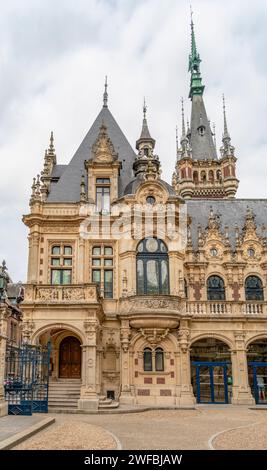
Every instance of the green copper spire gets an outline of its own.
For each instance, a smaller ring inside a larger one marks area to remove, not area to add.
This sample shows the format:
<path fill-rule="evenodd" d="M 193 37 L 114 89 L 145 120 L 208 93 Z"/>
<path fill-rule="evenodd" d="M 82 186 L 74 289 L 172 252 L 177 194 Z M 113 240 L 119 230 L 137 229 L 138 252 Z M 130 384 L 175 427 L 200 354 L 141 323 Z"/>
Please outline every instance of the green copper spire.
<path fill-rule="evenodd" d="M 200 71 L 200 63 L 201 61 L 199 53 L 197 51 L 196 41 L 195 36 L 193 18 L 193 13 L 191 8 L 191 53 L 189 56 L 189 71 L 191 72 L 191 76 L 190 91 L 189 96 L 192 100 L 193 95 L 203 95 L 204 89 L 205 88 L 202 84 L 202 79 Z"/>

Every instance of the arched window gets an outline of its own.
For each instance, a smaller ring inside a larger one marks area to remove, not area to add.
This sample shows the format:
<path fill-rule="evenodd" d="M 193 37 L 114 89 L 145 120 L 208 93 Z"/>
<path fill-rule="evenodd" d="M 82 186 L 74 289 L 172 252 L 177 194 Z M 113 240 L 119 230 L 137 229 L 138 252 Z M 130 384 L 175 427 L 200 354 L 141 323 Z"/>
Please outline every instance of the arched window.
<path fill-rule="evenodd" d="M 144 357 L 143 355 L 144 361 L 144 371 L 152 371 L 152 350 L 149 348 L 145 348 L 144 351 Z"/>
<path fill-rule="evenodd" d="M 214 182 L 214 174 L 212 170 L 209 170 L 209 180 L 210 182 Z"/>
<path fill-rule="evenodd" d="M 199 172 L 195 171 L 193 173 L 193 179 L 194 183 L 198 183 L 198 173 Z"/>
<path fill-rule="evenodd" d="M 207 283 L 207 299 L 210 300 L 225 300 L 225 289 L 224 282 L 222 278 L 214 275 L 209 277 Z"/>
<path fill-rule="evenodd" d="M 202 182 L 206 182 L 207 179 L 206 174 L 206 173 L 203 169 L 201 172 L 201 180 Z"/>
<path fill-rule="evenodd" d="M 260 278 L 256 276 L 248 276 L 245 282 L 245 290 L 246 300 L 254 300 L 263 301 L 264 299 L 262 282 Z"/>
<path fill-rule="evenodd" d="M 156 348 L 155 353 L 155 370 L 158 371 L 164 371 L 164 352 L 162 348 Z"/>
<path fill-rule="evenodd" d="M 164 242 L 155 238 L 146 238 L 139 243 L 137 250 L 137 292 L 139 295 L 146 294 L 146 295 L 169 294 L 169 276 L 168 257 L 167 248 Z"/>

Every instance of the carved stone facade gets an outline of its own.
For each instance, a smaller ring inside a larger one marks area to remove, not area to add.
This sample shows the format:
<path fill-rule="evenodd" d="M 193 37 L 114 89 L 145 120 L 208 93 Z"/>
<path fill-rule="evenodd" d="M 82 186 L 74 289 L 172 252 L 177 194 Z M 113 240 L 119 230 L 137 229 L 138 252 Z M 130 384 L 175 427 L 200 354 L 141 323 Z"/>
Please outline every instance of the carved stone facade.
<path fill-rule="evenodd" d="M 203 88 L 198 68 L 200 60 L 192 40 L 191 68 L 192 76 L 190 93 L 193 109 L 191 127 L 186 134 L 183 120 L 183 134 L 173 187 L 161 179 L 160 160 L 154 153 L 155 142 L 148 129 L 145 104 L 141 135 L 136 144 L 136 155 L 108 109 L 106 84 L 102 110 L 69 165 L 57 165 L 52 139 L 41 178 L 34 181 L 30 203 L 30 213 L 22 218 L 29 229 L 29 260 L 25 299 L 23 304 L 24 320 L 23 333 L 26 339 L 34 343 L 52 341 L 51 381 L 81 379 L 81 390 L 78 405 L 81 410 L 98 409 L 105 396 L 114 398 L 118 402 L 131 405 L 176 406 L 190 406 L 201 399 L 201 392 L 195 386 L 199 363 L 215 363 L 228 369 L 230 391 L 224 402 L 254 404 L 253 389 L 249 376 L 247 355 L 254 343 L 267 344 L 267 242 L 265 230 L 267 219 L 267 200 L 234 200 L 238 182 L 235 176 L 235 157 L 227 127 L 224 107 L 225 125 L 221 158 L 216 160 L 216 151 L 202 98 Z M 72 376 L 71 363 L 78 360 L 68 348 L 69 361 L 64 357 L 67 338 L 76 338 L 81 346 L 80 376 Z M 176 232 L 170 230 L 170 219 L 174 222 Z M 220 372 L 220 380 L 226 380 Z M 221 390 L 213 390 L 213 395 Z"/>

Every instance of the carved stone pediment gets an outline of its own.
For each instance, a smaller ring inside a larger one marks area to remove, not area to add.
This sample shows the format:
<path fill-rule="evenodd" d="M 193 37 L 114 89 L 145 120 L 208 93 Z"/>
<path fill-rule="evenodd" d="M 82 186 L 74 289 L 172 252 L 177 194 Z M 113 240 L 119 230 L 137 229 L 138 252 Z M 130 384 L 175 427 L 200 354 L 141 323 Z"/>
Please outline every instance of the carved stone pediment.
<path fill-rule="evenodd" d="M 92 155 L 93 153 L 92 159 L 94 162 L 105 163 L 113 163 L 114 161 L 118 159 L 118 155 L 115 151 L 114 147 L 109 137 L 108 138 L 107 129 L 103 122 L 100 128 L 99 134 L 92 148 Z"/>

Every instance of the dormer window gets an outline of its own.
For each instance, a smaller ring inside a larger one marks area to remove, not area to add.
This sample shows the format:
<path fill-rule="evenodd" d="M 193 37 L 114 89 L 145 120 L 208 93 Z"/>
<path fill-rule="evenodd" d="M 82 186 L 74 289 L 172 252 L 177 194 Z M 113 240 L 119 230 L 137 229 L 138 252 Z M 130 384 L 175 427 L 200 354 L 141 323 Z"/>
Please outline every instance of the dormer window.
<path fill-rule="evenodd" d="M 110 178 L 97 178 L 96 181 L 96 208 L 97 212 L 104 212 L 108 213 L 110 210 Z"/>
<path fill-rule="evenodd" d="M 200 136 L 204 136 L 205 134 L 205 126 L 202 125 L 198 127 L 198 132 Z"/>

